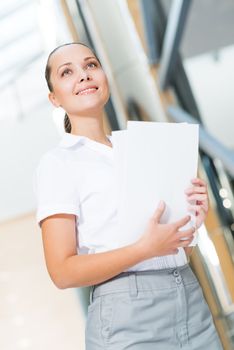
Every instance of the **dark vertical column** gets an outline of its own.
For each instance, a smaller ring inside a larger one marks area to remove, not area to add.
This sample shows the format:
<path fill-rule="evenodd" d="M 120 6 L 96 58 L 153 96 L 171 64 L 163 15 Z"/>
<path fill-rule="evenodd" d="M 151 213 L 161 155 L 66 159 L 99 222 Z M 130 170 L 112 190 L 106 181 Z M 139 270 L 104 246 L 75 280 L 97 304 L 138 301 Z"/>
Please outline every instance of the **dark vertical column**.
<path fill-rule="evenodd" d="M 169 85 L 171 78 L 172 73 L 174 69 L 178 58 L 179 48 L 185 25 L 191 1 L 192 0 L 174 0 L 170 11 L 163 42 L 162 52 L 161 56 L 159 74 L 159 79 L 161 88 L 164 89 Z"/>

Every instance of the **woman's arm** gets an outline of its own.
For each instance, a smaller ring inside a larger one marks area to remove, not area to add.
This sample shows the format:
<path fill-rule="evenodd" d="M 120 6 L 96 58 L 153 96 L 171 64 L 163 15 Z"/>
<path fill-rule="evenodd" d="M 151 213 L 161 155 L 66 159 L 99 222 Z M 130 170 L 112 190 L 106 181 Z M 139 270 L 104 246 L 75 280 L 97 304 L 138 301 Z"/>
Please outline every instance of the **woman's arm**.
<path fill-rule="evenodd" d="M 148 226 L 140 239 L 135 243 L 125 247 L 102 253 L 83 255 L 77 255 L 76 246 L 76 241 L 75 216 L 68 214 L 59 214 L 48 217 L 42 223 L 42 233 L 45 257 L 48 271 L 53 281 L 58 288 L 66 288 L 93 285 L 109 279 L 117 275 L 132 266 L 146 259 L 156 256 L 160 256 L 177 253 L 179 247 L 185 247 L 189 245 L 193 238 L 194 228 L 183 232 L 179 231 L 190 219 L 190 217 L 186 217 L 172 224 L 160 224 L 159 221 L 165 209 L 165 205 L 163 202 L 155 212 L 153 217 L 149 221 Z"/>
<path fill-rule="evenodd" d="M 130 246 L 103 253 L 81 255 L 77 255 L 76 242 L 75 219 L 75 215 L 63 214 L 58 214 L 45 219 L 42 224 L 42 233 L 45 257 L 47 268 L 51 278 L 57 287 L 62 289 L 72 287 L 86 286 L 96 284 L 108 279 L 140 261 L 140 254 L 134 246 Z"/>

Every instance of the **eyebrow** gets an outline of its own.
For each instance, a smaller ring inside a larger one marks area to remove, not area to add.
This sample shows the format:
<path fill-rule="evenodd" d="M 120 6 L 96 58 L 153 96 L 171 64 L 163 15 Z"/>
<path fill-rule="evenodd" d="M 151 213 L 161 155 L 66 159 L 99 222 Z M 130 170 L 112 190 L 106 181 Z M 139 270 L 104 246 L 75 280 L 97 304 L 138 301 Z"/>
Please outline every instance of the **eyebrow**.
<path fill-rule="evenodd" d="M 67 62 L 63 64 L 58 67 L 57 72 L 58 72 L 61 67 L 66 66 L 72 65 L 72 62 Z M 86 61 L 90 59 L 96 59 L 96 60 L 98 59 L 94 56 L 89 56 L 91 57 L 86 57 L 85 56 L 84 61 Z"/>

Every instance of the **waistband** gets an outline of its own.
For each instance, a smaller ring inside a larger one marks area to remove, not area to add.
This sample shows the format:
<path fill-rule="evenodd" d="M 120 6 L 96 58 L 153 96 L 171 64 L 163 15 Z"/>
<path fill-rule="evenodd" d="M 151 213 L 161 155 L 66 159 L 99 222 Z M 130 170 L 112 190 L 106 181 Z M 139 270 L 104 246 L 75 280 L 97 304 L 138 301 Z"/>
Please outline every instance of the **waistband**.
<path fill-rule="evenodd" d="M 114 293 L 129 292 L 131 296 L 136 296 L 138 292 L 143 291 L 156 290 L 172 288 L 176 288 L 180 284 L 190 284 L 198 281 L 197 280 L 190 267 L 187 263 L 185 265 L 178 267 L 159 270 L 133 271 L 124 272 L 118 275 L 113 278 L 102 283 L 91 287 L 90 294 L 90 303 L 96 298 L 103 295 Z"/>

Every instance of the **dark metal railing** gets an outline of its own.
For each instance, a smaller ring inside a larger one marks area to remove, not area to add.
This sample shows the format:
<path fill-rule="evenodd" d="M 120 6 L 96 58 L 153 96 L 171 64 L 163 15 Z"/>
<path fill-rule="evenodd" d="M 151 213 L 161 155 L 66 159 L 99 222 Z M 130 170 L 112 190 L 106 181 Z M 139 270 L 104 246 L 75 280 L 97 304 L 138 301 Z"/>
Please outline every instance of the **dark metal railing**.
<path fill-rule="evenodd" d="M 223 165 L 226 169 L 229 174 L 234 178 L 234 152 L 226 147 L 208 132 L 204 128 L 200 123 L 199 126 L 199 144 L 201 149 L 208 155 L 212 158 L 216 158 L 220 159 Z M 169 106 L 167 110 L 168 115 L 172 118 L 173 121 L 178 122 L 184 122 L 196 124 L 199 122 L 189 114 L 180 108 L 176 106 Z"/>

